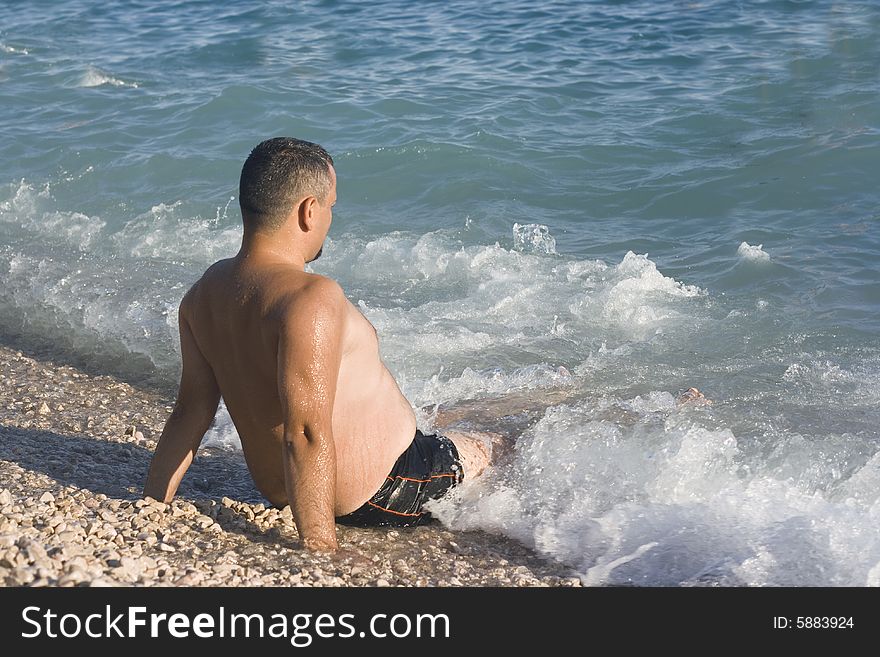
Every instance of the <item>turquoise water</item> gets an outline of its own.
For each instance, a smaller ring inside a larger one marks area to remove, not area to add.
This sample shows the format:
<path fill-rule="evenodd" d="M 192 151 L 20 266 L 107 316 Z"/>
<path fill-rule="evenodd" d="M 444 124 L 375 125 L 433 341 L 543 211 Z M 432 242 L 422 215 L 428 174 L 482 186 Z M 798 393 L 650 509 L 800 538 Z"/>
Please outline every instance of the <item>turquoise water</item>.
<path fill-rule="evenodd" d="M 429 429 L 432 404 L 521 392 L 571 392 L 523 431 L 512 462 L 435 510 L 447 525 L 501 532 L 577 568 L 587 582 L 668 585 L 880 585 L 880 266 L 880 193 L 880 5 L 865 1 L 619 2 L 344 2 L 65 2 L 0 2 L 0 341 L 173 392 L 178 374 L 176 307 L 184 291 L 212 261 L 235 253 L 242 232 L 235 197 L 240 166 L 251 147 L 266 137 L 285 134 L 320 142 L 335 156 L 340 196 L 328 245 L 311 270 L 336 278 L 380 332 L 382 356 Z M 712 406 L 677 408 L 673 397 L 693 384 L 715 400 Z M 236 445 L 235 429 L 222 408 L 208 440 Z"/>

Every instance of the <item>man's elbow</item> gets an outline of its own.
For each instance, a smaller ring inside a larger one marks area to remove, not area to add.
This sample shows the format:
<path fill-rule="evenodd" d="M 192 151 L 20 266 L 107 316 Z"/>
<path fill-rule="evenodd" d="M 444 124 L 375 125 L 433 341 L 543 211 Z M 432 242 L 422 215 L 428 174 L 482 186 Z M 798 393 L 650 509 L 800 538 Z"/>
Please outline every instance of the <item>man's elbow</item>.
<path fill-rule="evenodd" d="M 332 431 L 328 423 L 312 423 L 290 422 L 285 424 L 283 438 L 284 443 L 290 448 L 296 449 L 305 447 L 309 448 L 313 448 L 332 443 Z"/>

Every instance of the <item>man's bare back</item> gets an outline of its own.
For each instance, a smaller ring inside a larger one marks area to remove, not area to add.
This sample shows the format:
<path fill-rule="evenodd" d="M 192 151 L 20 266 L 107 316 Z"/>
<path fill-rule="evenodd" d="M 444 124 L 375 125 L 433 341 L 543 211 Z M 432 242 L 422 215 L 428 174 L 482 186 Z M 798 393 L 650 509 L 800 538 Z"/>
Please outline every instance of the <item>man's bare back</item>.
<path fill-rule="evenodd" d="M 180 301 L 179 322 L 183 368 L 177 401 L 160 438 L 143 493 L 166 502 L 172 498 L 216 412 L 222 395 L 239 435 L 247 464 L 258 489 L 275 505 L 290 504 L 303 544 L 314 549 L 337 549 L 334 518 L 374 507 L 394 516 L 418 516 L 427 495 L 441 494 L 463 471 L 473 478 L 486 467 L 490 455 L 478 432 L 450 432 L 444 437 L 418 435 L 414 411 L 380 358 L 376 331 L 331 279 L 305 271 L 305 263 L 318 259 L 331 224 L 337 179 L 330 155 L 316 144 L 278 137 L 256 147 L 243 168 L 239 199 L 245 229 L 239 254 L 213 264 Z M 410 495 L 414 508 L 385 508 L 382 495 L 406 504 Z M 389 492 L 389 480 L 413 490 Z"/>
<path fill-rule="evenodd" d="M 307 330 L 311 317 L 296 318 L 302 299 L 320 294 L 322 303 L 343 305 L 341 357 L 332 414 L 332 427 L 337 456 L 335 515 L 342 516 L 361 506 L 379 487 L 396 459 L 411 441 L 417 424 L 413 410 L 380 358 L 376 330 L 329 278 L 250 258 L 237 257 L 215 263 L 191 290 L 187 318 L 202 354 L 211 365 L 228 410 L 238 432 L 249 468 L 260 492 L 275 505 L 288 503 L 280 460 L 284 426 L 278 390 L 278 359 L 279 325 L 283 317 L 292 317 Z"/>

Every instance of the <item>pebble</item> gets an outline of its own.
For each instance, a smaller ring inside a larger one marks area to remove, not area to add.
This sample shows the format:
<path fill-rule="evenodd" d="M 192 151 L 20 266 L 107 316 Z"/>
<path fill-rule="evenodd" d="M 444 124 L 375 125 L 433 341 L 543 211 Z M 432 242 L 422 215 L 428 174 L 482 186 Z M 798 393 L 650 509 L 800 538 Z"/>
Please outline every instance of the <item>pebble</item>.
<path fill-rule="evenodd" d="M 199 528 L 203 530 L 208 528 L 214 525 L 214 520 L 207 516 L 200 516 L 196 519 L 196 523 Z"/>

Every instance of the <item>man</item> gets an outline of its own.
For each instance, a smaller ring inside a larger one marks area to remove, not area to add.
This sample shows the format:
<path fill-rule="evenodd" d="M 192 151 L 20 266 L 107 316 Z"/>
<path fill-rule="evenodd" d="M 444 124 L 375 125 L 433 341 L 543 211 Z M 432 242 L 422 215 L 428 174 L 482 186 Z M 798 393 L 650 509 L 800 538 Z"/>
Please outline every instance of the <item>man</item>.
<path fill-rule="evenodd" d="M 254 149 L 242 168 L 239 197 L 244 229 L 241 249 L 235 257 L 217 262 L 186 292 L 178 312 L 183 367 L 176 404 L 162 432 L 147 478 L 144 495 L 170 502 L 217 410 L 221 394 L 241 439 L 244 456 L 257 488 L 277 507 L 289 504 L 304 547 L 328 552 L 337 549 L 335 519 L 356 524 L 415 524 L 427 517 L 421 506 L 427 499 L 438 497 L 466 477 L 477 477 L 489 463 L 488 433 L 452 431 L 426 436 L 416 429 L 415 413 L 380 358 L 376 331 L 332 279 L 304 271 L 304 265 L 319 257 L 332 221 L 332 207 L 336 201 L 336 175 L 331 156 L 318 145 L 288 137 L 265 140 Z"/>

